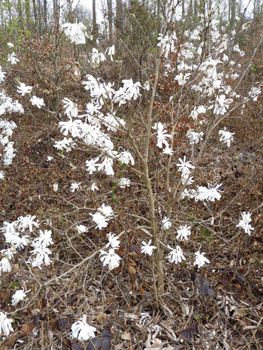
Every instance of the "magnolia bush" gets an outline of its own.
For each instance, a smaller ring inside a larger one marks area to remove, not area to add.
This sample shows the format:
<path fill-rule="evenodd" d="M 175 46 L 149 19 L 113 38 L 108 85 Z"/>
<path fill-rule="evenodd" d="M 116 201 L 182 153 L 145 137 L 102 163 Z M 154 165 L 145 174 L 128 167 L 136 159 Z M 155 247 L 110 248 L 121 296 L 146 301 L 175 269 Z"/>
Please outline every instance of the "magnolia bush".
<path fill-rule="evenodd" d="M 160 293 L 165 291 L 164 264 L 193 264 L 200 268 L 210 262 L 201 244 L 195 252 L 184 251 L 181 246 L 183 242 L 189 241 L 194 226 L 198 219 L 181 210 L 181 206 L 191 203 L 209 208 L 224 195 L 223 184 L 208 180 L 206 185 L 195 180 L 202 159 L 210 142 L 222 143 L 220 147 L 231 147 L 236 136 L 222 124 L 232 111 L 251 100 L 256 100 L 261 92 L 261 87 L 252 87 L 245 98 L 238 95 L 236 89 L 242 78 L 242 72 L 233 59 L 244 54 L 237 45 L 233 46 L 233 55 L 229 56 L 230 37 L 222 31 L 219 21 L 213 18 L 212 11 L 202 14 L 202 23 L 193 30 L 184 32 L 184 41 L 179 38 L 179 33 L 167 24 L 175 23 L 178 13 L 172 8 L 166 8 L 163 27 L 158 40 L 154 72 L 145 71 L 142 81 L 135 81 L 131 78 L 122 79 L 119 86 L 113 81 L 107 81 L 100 76 L 101 65 L 114 66 L 115 51 L 113 46 L 102 52 L 94 48 L 89 56 L 88 63 L 91 73 L 86 75 L 81 84 L 86 93 L 86 106 L 83 110 L 83 101 L 63 96 L 59 103 L 64 115 L 57 124 L 62 136 L 54 142 L 54 148 L 63 159 L 67 159 L 73 149 L 83 153 L 83 164 L 89 176 L 101 172 L 116 181 L 119 191 L 125 192 L 125 205 L 118 208 L 112 197 L 112 203 L 103 202 L 103 194 L 95 212 L 90 211 L 88 223 L 74 226 L 79 236 L 92 229 L 101 230 L 108 228 L 111 222 L 122 212 L 128 217 L 136 219 L 132 228 L 126 227 L 126 233 L 133 231 L 142 239 L 141 252 L 152 258 L 152 274 L 157 305 Z M 2 274 L 10 271 L 18 253 L 23 251 L 27 253 L 26 264 L 41 269 L 52 262 L 52 230 L 39 229 L 42 225 L 34 215 L 20 216 L 13 222 L 4 221 L 1 229 L 6 247 L 1 252 L 0 270 Z M 5 94 L 4 85 L 12 65 L 18 63 L 14 52 L 8 56 L 9 67 L 0 69 L 1 90 L 0 95 L 0 122 L 1 164 L 7 168 L 17 155 L 12 135 L 17 125 L 12 119 L 14 113 L 23 115 L 24 109 L 20 103 Z M 122 232 L 108 232 L 105 247 L 98 250 L 101 264 L 111 270 L 116 270 L 125 260 L 120 252 Z M 19 81 L 16 90 L 21 96 L 22 101 L 28 99 L 33 108 L 48 110 L 43 99 L 38 97 L 37 89 Z M 66 36 L 76 45 L 85 44 L 85 26 L 67 23 L 61 26 Z M 97 329 L 88 325 L 84 314 L 82 319 L 72 325 L 72 336 L 81 340 L 88 340 Z M 250 235 L 253 229 L 251 225 L 251 212 L 241 212 L 235 226 Z M 0 313 L 0 332 L 7 336 L 12 331 L 11 322 L 4 313 Z M 134 203 L 143 197 L 147 204 L 147 213 L 133 212 L 129 203 Z M 157 87 L 160 75 L 171 82 L 164 98 Z M 12 305 L 16 305 L 30 295 L 30 291 L 19 290 L 13 295 Z M 178 143 L 178 129 L 186 118 L 188 127 L 183 142 Z M 203 220 L 209 228 L 219 224 L 219 219 L 209 209 L 210 217 Z M 82 189 L 82 182 L 73 182 L 69 190 L 73 193 Z M 89 190 L 98 193 L 103 192 L 94 181 Z M 5 172 L 0 169 L 0 179 L 4 182 Z M 58 184 L 54 184 L 54 191 L 58 192 Z M 124 168 L 126 177 L 120 176 Z M 129 115 L 129 110 L 136 111 Z M 144 103 L 142 95 L 146 96 Z M 181 152 L 182 146 L 186 152 Z"/>

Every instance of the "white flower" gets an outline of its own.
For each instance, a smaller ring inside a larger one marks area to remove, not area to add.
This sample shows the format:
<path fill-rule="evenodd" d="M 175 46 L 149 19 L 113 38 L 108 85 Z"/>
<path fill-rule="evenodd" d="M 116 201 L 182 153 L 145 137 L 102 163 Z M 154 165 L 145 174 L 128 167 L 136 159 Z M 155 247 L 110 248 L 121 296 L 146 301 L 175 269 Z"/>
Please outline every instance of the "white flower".
<path fill-rule="evenodd" d="M 177 164 L 178 167 L 180 172 L 182 173 L 182 177 L 184 178 L 188 177 L 190 173 L 190 169 L 194 169 L 195 167 L 192 165 L 191 165 L 189 161 L 186 161 L 186 158 L 185 155 L 183 161 L 180 157 L 179 162 L 181 162 Z"/>
<path fill-rule="evenodd" d="M 43 107 L 45 104 L 43 98 L 39 98 L 35 96 L 33 96 L 30 100 L 32 104 L 33 105 L 37 106 L 39 109 Z"/>
<path fill-rule="evenodd" d="M 162 221 L 162 229 L 166 230 L 170 228 L 172 224 L 168 218 L 166 217 L 164 217 Z"/>
<path fill-rule="evenodd" d="M 76 182 L 72 183 L 70 188 L 71 192 L 75 192 L 76 190 L 80 190 L 81 188 L 81 182 L 77 183 Z"/>
<path fill-rule="evenodd" d="M 122 80 L 122 81 L 124 85 L 122 89 L 125 96 L 125 99 L 130 100 L 133 98 L 135 100 L 140 96 L 139 89 L 141 87 L 142 87 L 140 83 L 139 82 L 133 83 L 133 80 L 131 79 L 127 80 Z"/>
<path fill-rule="evenodd" d="M 7 318 L 6 314 L 0 311 L 0 334 L 4 334 L 2 335 L 7 336 L 11 333 L 10 332 L 14 331 L 11 324 L 13 320 Z"/>
<path fill-rule="evenodd" d="M 125 188 L 126 186 L 129 187 L 130 185 L 130 180 L 126 178 L 121 178 L 118 184 L 119 187 L 121 188 Z"/>
<path fill-rule="evenodd" d="M 89 214 L 93 217 L 93 221 L 97 224 L 96 228 L 99 228 L 101 230 L 102 228 L 106 228 L 108 224 L 107 220 L 104 215 L 103 215 L 99 212 L 94 213 L 96 214 Z"/>
<path fill-rule="evenodd" d="M 0 178 L 1 180 L 4 179 L 4 173 L 5 175 L 4 171 L 0 170 Z"/>
<path fill-rule="evenodd" d="M 191 74 L 189 73 L 187 73 L 185 74 L 182 73 L 178 75 L 175 78 L 175 80 L 177 80 L 179 85 L 182 86 L 186 84 Z"/>
<path fill-rule="evenodd" d="M 131 153 L 125 151 L 123 152 L 120 154 L 119 153 L 118 160 L 121 162 L 127 164 L 132 163 L 130 164 L 134 165 L 134 159 L 132 155 L 131 154 Z"/>
<path fill-rule="evenodd" d="M 214 113 L 218 115 L 222 115 L 228 110 L 226 109 L 230 107 L 229 106 L 233 101 L 233 99 L 226 99 L 226 96 L 224 95 L 219 95 L 221 96 L 217 96 L 214 109 Z"/>
<path fill-rule="evenodd" d="M 3 70 L 2 72 L 2 68 L 0 65 L 0 84 L 4 81 L 6 74 Z"/>
<path fill-rule="evenodd" d="M 52 161 L 54 158 L 51 156 L 47 156 L 47 161 Z"/>
<path fill-rule="evenodd" d="M 111 270 L 119 266 L 120 260 L 121 260 L 120 256 L 115 253 L 114 249 L 110 249 L 108 253 L 102 250 L 100 250 L 100 254 L 102 255 L 100 258 L 100 259 L 103 263 L 103 267 L 104 266 L 108 265 L 109 269 Z"/>
<path fill-rule="evenodd" d="M 96 184 L 95 182 L 91 185 L 90 190 L 92 191 L 99 190 L 99 189 Z"/>
<path fill-rule="evenodd" d="M 72 43 L 81 44 L 85 44 L 86 40 L 85 39 L 85 33 L 86 27 L 80 22 L 79 24 L 75 23 L 74 24 L 70 23 L 67 23 L 62 25 L 62 28 L 65 28 L 64 31 L 66 35 L 70 38 Z"/>
<path fill-rule="evenodd" d="M 218 191 L 218 190 L 222 185 L 223 184 L 218 184 L 220 185 L 217 185 L 213 187 L 212 188 L 209 184 L 209 192 L 207 198 L 207 200 L 213 201 L 214 203 L 215 199 L 220 200 L 221 196 L 221 195 Z"/>
<path fill-rule="evenodd" d="M 6 272 L 10 272 L 11 270 L 11 266 L 9 261 L 5 256 L 0 262 L 0 273 L 1 271 Z"/>
<path fill-rule="evenodd" d="M 91 58 L 91 63 L 93 63 L 93 64 L 97 65 L 101 62 L 106 60 L 105 55 L 104 57 L 103 53 L 99 53 L 97 49 L 95 48 L 92 49 Z"/>
<path fill-rule="evenodd" d="M 54 145 L 54 147 L 58 149 L 59 150 L 63 150 L 65 149 L 67 151 L 71 151 L 72 147 L 76 145 L 75 144 L 72 138 L 68 138 L 64 137 L 64 139 L 60 141 L 56 141 Z"/>
<path fill-rule="evenodd" d="M 25 96 L 25 94 L 30 93 L 32 91 L 33 87 L 27 86 L 23 83 L 20 83 L 20 85 L 17 89 L 18 92 L 23 96 Z"/>
<path fill-rule="evenodd" d="M 98 208 L 98 212 L 99 211 L 108 219 L 110 219 L 114 217 L 114 214 L 112 208 L 109 206 L 105 206 L 104 202 L 101 207 Z"/>
<path fill-rule="evenodd" d="M 86 226 L 82 225 L 77 225 L 76 228 L 79 234 L 82 233 L 88 232 L 88 228 Z"/>
<path fill-rule="evenodd" d="M 179 240 L 184 240 L 182 239 L 188 240 L 188 236 L 192 235 L 191 234 L 191 227 L 186 225 L 184 226 L 180 226 L 178 230 L 177 231 L 178 234 L 176 238 Z"/>
<path fill-rule="evenodd" d="M 53 187 L 54 192 L 57 192 L 58 190 L 58 185 L 59 184 L 55 183 L 54 182 Z"/>
<path fill-rule="evenodd" d="M 18 226 L 21 231 L 24 232 L 25 230 L 25 229 L 29 228 L 29 231 L 32 232 L 33 232 L 33 224 L 35 227 L 39 227 L 38 220 L 34 221 L 36 217 L 36 216 L 27 215 L 24 217 L 22 216 L 17 219 Z"/>
<path fill-rule="evenodd" d="M 25 299 L 26 295 L 26 294 L 23 289 L 16 291 L 14 295 L 12 297 L 12 305 L 14 306 L 21 301 Z"/>
<path fill-rule="evenodd" d="M 9 48 L 13 48 L 14 46 L 14 44 L 10 42 L 8 42 L 7 45 Z"/>
<path fill-rule="evenodd" d="M 152 128 L 157 130 L 157 147 L 162 148 L 163 144 L 167 147 L 169 148 L 168 144 L 166 140 L 166 138 L 171 138 L 172 135 L 166 133 L 166 132 L 162 123 L 158 122 Z"/>
<path fill-rule="evenodd" d="M 102 163 L 99 165 L 98 170 L 104 170 L 107 176 L 108 175 L 114 175 L 113 167 L 111 166 L 113 166 L 113 162 L 112 158 L 106 157 L 105 157 Z"/>
<path fill-rule="evenodd" d="M 195 259 L 194 265 L 198 265 L 198 268 L 202 267 L 205 263 L 210 263 L 210 261 L 206 258 L 204 257 L 204 253 L 200 253 L 199 251 L 195 253 L 196 257 L 196 261 Z"/>
<path fill-rule="evenodd" d="M 171 250 L 172 251 L 168 254 L 168 258 L 169 262 L 174 263 L 176 264 L 181 262 L 182 260 L 186 260 L 186 258 L 184 257 L 182 249 L 178 245 L 175 249 L 171 248 L 168 244 L 168 246 Z"/>
<path fill-rule="evenodd" d="M 189 139 L 191 145 L 192 144 L 198 144 L 202 139 L 203 141 L 203 137 L 204 133 L 203 132 L 197 133 L 199 132 L 194 132 L 190 130 L 188 130 L 187 135 Z"/>
<path fill-rule="evenodd" d="M 65 114 L 69 117 L 77 117 L 78 115 L 78 109 L 76 104 L 67 98 L 64 98 L 62 102 L 63 102 L 65 110 Z"/>
<path fill-rule="evenodd" d="M 156 247 L 152 245 L 152 246 L 150 245 L 152 241 L 151 238 L 147 244 L 145 241 L 142 241 L 142 244 L 145 245 L 141 247 L 141 252 L 150 256 L 152 255 L 154 249 L 157 249 L 157 247 Z"/>
<path fill-rule="evenodd" d="M 221 134 L 220 141 L 226 143 L 229 148 L 230 146 L 231 141 L 233 141 L 233 135 L 236 133 L 232 133 L 228 131 L 227 132 L 225 127 L 224 130 L 220 130 L 219 133 L 220 136 Z"/>
<path fill-rule="evenodd" d="M 53 242 L 51 236 L 52 232 L 47 230 L 44 231 L 40 230 L 40 235 L 38 238 L 34 239 L 32 243 L 31 244 L 34 249 L 31 253 L 36 256 L 33 261 L 30 257 L 29 261 L 33 267 L 37 266 L 38 267 L 44 263 L 46 264 L 44 265 L 49 265 L 51 261 L 48 256 L 48 255 L 52 254 L 52 253 L 49 248 L 47 248 L 48 245 L 53 244 Z"/>
<path fill-rule="evenodd" d="M 190 185 L 194 182 L 194 178 L 192 177 L 187 177 L 189 176 L 186 177 L 182 177 L 181 181 L 182 179 L 182 184 L 185 185 Z"/>
<path fill-rule="evenodd" d="M 115 55 L 115 45 L 111 46 L 113 47 L 108 47 L 105 52 L 105 55 L 107 53 L 109 55 L 111 59 L 111 62 L 113 60 L 112 56 Z"/>
<path fill-rule="evenodd" d="M 96 328 L 88 325 L 86 322 L 86 315 L 83 315 L 82 319 L 81 319 L 73 324 L 71 328 L 72 330 L 72 336 L 73 338 L 77 338 L 81 341 L 85 341 L 92 337 L 92 338 L 95 337 Z"/>
<path fill-rule="evenodd" d="M 174 152 L 167 144 L 164 150 L 163 149 L 163 154 L 172 155 Z"/>
<path fill-rule="evenodd" d="M 98 157 L 89 161 L 86 161 L 87 171 L 90 173 L 88 174 L 93 174 L 96 170 L 97 169 L 95 168 L 100 166 L 100 164 L 95 164 L 98 162 L 99 158 Z"/>
<path fill-rule="evenodd" d="M 15 53 L 14 52 L 12 53 L 7 56 L 7 61 L 10 62 L 11 65 L 15 65 L 18 61 L 19 63 L 19 61 L 20 60 L 15 57 Z"/>
<path fill-rule="evenodd" d="M 241 215 L 242 215 L 242 219 L 236 226 L 236 227 L 240 227 L 244 229 L 246 233 L 250 235 L 250 232 L 255 229 L 250 225 L 251 220 L 251 213 L 242 212 Z"/>
<path fill-rule="evenodd" d="M 111 232 L 106 235 L 109 241 L 109 243 L 105 246 L 107 247 L 111 246 L 114 249 L 119 248 L 120 244 L 120 241 L 118 237 L 114 234 L 111 233 Z"/>

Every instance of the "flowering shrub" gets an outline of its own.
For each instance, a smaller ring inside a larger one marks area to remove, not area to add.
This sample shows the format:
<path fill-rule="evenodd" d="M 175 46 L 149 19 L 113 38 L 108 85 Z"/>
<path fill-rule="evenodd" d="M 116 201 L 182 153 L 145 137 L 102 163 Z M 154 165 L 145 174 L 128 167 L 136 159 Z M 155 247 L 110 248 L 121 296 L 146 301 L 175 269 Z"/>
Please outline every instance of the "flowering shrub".
<path fill-rule="evenodd" d="M 207 249 L 204 238 L 197 231 L 219 236 L 225 242 L 222 232 L 229 202 L 219 212 L 218 208 L 227 191 L 222 174 L 216 174 L 214 163 L 219 150 L 227 154 L 235 146 L 237 133 L 224 125 L 229 116 L 241 106 L 257 101 L 261 93 L 260 87 L 251 87 L 245 97 L 238 94 L 234 83 L 241 77 L 239 68 L 228 54 L 229 37 L 221 32 L 220 24 L 210 13 L 206 13 L 201 24 L 192 32 L 185 32 L 182 41 L 174 27 L 164 27 L 158 38 L 155 72 L 147 72 L 139 82 L 124 76 L 119 82 L 109 81 L 101 74 L 104 68 L 115 64 L 115 51 L 113 46 L 103 52 L 95 48 L 90 52 L 86 63 L 90 69 L 82 81 L 75 74 L 74 82 L 63 90 L 63 74 L 70 80 L 70 74 L 56 72 L 58 80 L 49 80 L 46 76 L 41 89 L 42 98 L 38 97 L 38 85 L 29 85 L 17 79 L 16 90 L 20 100 L 14 100 L 1 91 L 1 114 L 8 118 L 0 120 L 0 141 L 2 146 L 4 170 L 0 169 L 0 181 L 5 181 L 6 166 L 11 166 L 16 150 L 16 144 L 10 139 L 18 124 L 8 120 L 18 114 L 26 114 L 23 105 L 27 103 L 36 114 L 41 113 L 56 117 L 54 130 L 47 135 L 52 147 L 44 146 L 41 150 L 39 144 L 46 138 L 41 133 L 37 137 L 34 156 L 39 155 L 41 167 L 39 173 L 48 170 L 48 175 L 30 197 L 25 197 L 21 200 L 27 203 L 27 214 L 4 220 L 1 230 L 5 245 L 1 252 L 0 270 L 3 275 L 17 269 L 17 261 L 21 261 L 27 272 L 27 280 L 32 275 L 41 288 L 53 285 L 55 293 L 61 295 L 54 286 L 63 277 L 70 275 L 75 289 L 83 282 L 83 293 L 102 293 L 100 289 L 107 278 L 113 279 L 121 273 L 128 273 L 132 276 L 127 288 L 127 294 L 135 293 L 136 286 L 144 298 L 145 290 L 137 280 L 142 262 L 151 260 L 151 289 L 154 293 L 156 307 L 167 311 L 160 297 L 169 287 L 166 270 L 173 269 L 177 271 L 192 269 L 197 272 L 200 286 L 203 271 L 210 271 L 209 264 L 217 263 L 217 254 Z M 82 342 L 94 337 L 97 329 L 86 322 L 88 316 L 73 315 L 77 322 L 71 323 L 72 337 Z M 234 231 L 234 235 L 245 234 L 251 235 L 255 228 L 251 226 L 254 213 L 241 212 L 242 220 L 238 216 L 231 218 L 230 228 Z M 71 42 L 80 45 L 85 43 L 85 29 L 83 25 L 66 23 L 58 34 L 67 36 Z M 57 47 L 45 37 L 49 44 L 45 56 L 51 58 L 55 50 L 61 71 L 71 59 L 59 61 L 59 49 L 63 47 L 60 40 Z M 95 275 L 95 268 L 99 268 L 103 277 L 93 285 L 77 273 L 87 263 L 86 275 Z M 0 329 L 5 336 L 12 331 L 11 320 L 1 311 L 0 318 Z M 22 288 L 12 294 L 12 306 L 25 305 L 26 293 Z M 199 292 L 203 295 L 215 295 L 206 277 Z M 48 205 L 40 220 L 35 218 L 41 213 L 40 204 L 30 204 L 47 200 Z M 51 76 L 52 69 L 42 61 L 37 75 L 40 79 L 44 67 Z M 61 263 L 64 267 L 57 276 L 51 275 L 49 271 Z M 166 8 L 166 24 L 174 21 L 174 12 Z M 3 67 L 0 71 L 0 79 L 2 84 L 9 78 Z M 238 45 L 234 47 L 234 56 L 243 56 L 243 52 Z M 49 103 L 49 88 L 56 97 L 56 104 Z M 202 33 L 209 28 L 209 46 Z M 76 83 L 81 96 L 70 90 Z M 37 51 L 38 43 L 32 41 L 30 49 Z M 15 53 L 9 60 L 10 65 L 16 64 Z M 66 175 L 60 175 L 57 169 L 67 169 Z M 68 212 L 62 213 L 63 206 L 67 206 Z M 167 87 L 161 83 L 167 78 Z M 53 213 L 56 204 L 60 209 Z M 22 210 L 18 204 L 16 210 Z M 59 313 L 55 307 L 53 313 Z M 31 52 L 32 61 L 35 53 Z"/>

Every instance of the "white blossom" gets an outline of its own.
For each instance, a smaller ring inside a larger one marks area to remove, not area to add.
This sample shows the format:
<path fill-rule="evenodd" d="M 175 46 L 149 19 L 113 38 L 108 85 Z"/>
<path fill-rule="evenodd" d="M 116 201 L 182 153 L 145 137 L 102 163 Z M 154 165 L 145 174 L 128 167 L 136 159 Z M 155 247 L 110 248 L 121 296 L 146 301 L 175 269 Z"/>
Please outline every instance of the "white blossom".
<path fill-rule="evenodd" d="M 126 178 L 121 178 L 118 184 L 119 187 L 122 188 L 129 187 L 130 185 L 130 180 Z"/>
<path fill-rule="evenodd" d="M 0 311 L 0 334 L 3 334 L 5 336 L 9 336 L 7 335 L 11 334 L 9 333 L 14 331 L 11 324 L 13 320 L 12 319 L 8 319 L 5 313 Z"/>
<path fill-rule="evenodd" d="M 10 272 L 12 268 L 10 263 L 8 259 L 5 256 L 0 262 L 0 273 L 1 271 L 6 272 Z"/>
<path fill-rule="evenodd" d="M 90 173 L 88 174 L 93 174 L 96 170 L 97 169 L 95 168 L 100 166 L 100 164 L 95 164 L 98 162 L 99 158 L 98 157 L 89 161 L 86 161 L 87 171 Z"/>
<path fill-rule="evenodd" d="M 227 132 L 225 127 L 224 130 L 220 130 L 219 133 L 220 136 L 221 134 L 220 141 L 226 143 L 229 148 L 232 140 L 233 142 L 233 135 L 236 133 L 232 133 L 228 131 Z"/>
<path fill-rule="evenodd" d="M 198 144 L 202 139 L 203 141 L 203 137 L 204 133 L 203 132 L 197 133 L 199 132 L 194 132 L 190 130 L 188 130 L 187 135 L 189 139 L 191 145 L 192 144 Z"/>
<path fill-rule="evenodd" d="M 176 264 L 182 262 L 184 260 L 186 260 L 186 258 L 184 257 L 182 249 L 178 245 L 175 249 L 171 248 L 168 244 L 168 246 L 171 250 L 171 251 L 168 255 L 168 259 L 170 263 L 174 263 Z"/>
<path fill-rule="evenodd" d="M 64 31 L 66 35 L 70 38 L 72 43 L 81 44 L 85 44 L 86 40 L 85 39 L 85 32 L 86 28 L 81 22 L 79 23 L 66 23 L 62 25 L 62 28 L 64 28 Z"/>
<path fill-rule="evenodd" d="M 77 117 L 78 115 L 78 109 L 76 104 L 67 98 L 64 98 L 62 102 L 63 102 L 65 110 L 65 114 L 69 117 Z"/>
<path fill-rule="evenodd" d="M 103 53 L 99 53 L 97 49 L 95 48 L 92 49 L 91 58 L 91 63 L 97 65 L 101 62 L 106 60 L 105 55 L 104 57 Z"/>
<path fill-rule="evenodd" d="M 20 85 L 17 89 L 18 92 L 23 96 L 25 96 L 25 94 L 30 93 L 32 91 L 33 87 L 27 86 L 23 83 L 20 83 Z"/>
<path fill-rule="evenodd" d="M 72 330 L 72 337 L 75 338 L 76 338 L 81 341 L 85 341 L 91 338 L 95 337 L 96 328 L 88 325 L 86 322 L 86 315 L 82 315 L 84 316 L 78 321 L 73 324 L 71 328 Z"/>
<path fill-rule="evenodd" d="M 184 178 L 188 177 L 190 173 L 190 169 L 194 169 L 195 167 L 192 165 L 191 165 L 189 161 L 186 161 L 186 157 L 184 155 L 183 161 L 180 157 L 179 160 L 180 163 L 177 164 L 178 167 L 180 172 L 182 173 L 182 177 Z"/>
<path fill-rule="evenodd" d="M 167 146 L 165 147 L 169 147 L 169 146 L 166 140 L 167 138 L 171 138 L 172 135 L 166 133 L 166 132 L 162 123 L 158 122 L 152 128 L 157 130 L 157 147 L 162 148 L 163 146 L 163 144 Z"/>
<path fill-rule="evenodd" d="M 94 192 L 95 190 L 99 190 L 99 189 L 96 184 L 95 182 L 91 185 L 90 190 Z"/>
<path fill-rule="evenodd" d="M 24 289 L 20 289 L 22 290 L 18 290 L 14 293 L 16 294 L 13 294 L 12 299 L 12 305 L 14 306 L 20 302 L 21 301 L 25 299 L 26 295 L 26 292 L 25 294 Z"/>
<path fill-rule="evenodd" d="M 184 226 L 180 226 L 178 230 L 177 231 L 177 237 L 175 237 L 179 240 L 188 240 L 188 236 L 192 235 L 191 234 L 191 227 L 186 225 Z"/>
<path fill-rule="evenodd" d="M 76 228 L 79 234 L 82 233 L 88 232 L 88 228 L 86 226 L 82 225 L 77 225 Z"/>
<path fill-rule="evenodd" d="M 141 248 L 141 252 L 150 256 L 152 255 L 154 249 L 156 249 L 158 248 L 153 245 L 151 245 L 152 240 L 150 239 L 148 243 L 147 243 L 144 241 L 142 241 L 143 246 Z"/>
<path fill-rule="evenodd" d="M 165 216 L 162 221 L 162 229 L 166 230 L 170 228 L 172 224 L 170 220 Z"/>
<path fill-rule="evenodd" d="M 120 155 L 119 153 L 118 160 L 121 162 L 127 164 L 132 163 L 130 164 L 134 165 L 134 159 L 130 152 L 123 151 Z"/>
<path fill-rule="evenodd" d="M 109 47 L 106 49 L 105 54 L 108 54 L 110 57 L 112 62 L 113 60 L 112 56 L 115 55 L 115 45 L 114 45 L 110 47 Z"/>
<path fill-rule="evenodd" d="M 110 270 L 111 270 L 119 266 L 120 262 L 121 259 L 119 255 L 116 254 L 113 248 L 111 249 L 110 249 L 108 253 L 102 250 L 100 250 L 100 254 L 101 254 L 100 260 L 103 262 L 103 266 L 107 266 L 107 264 Z"/>
<path fill-rule="evenodd" d="M 236 227 L 240 227 L 244 229 L 246 233 L 250 235 L 251 231 L 255 229 L 250 225 L 251 220 L 252 221 L 251 217 L 251 213 L 247 212 L 242 212 L 241 214 L 242 218 L 236 226 Z"/>
<path fill-rule="evenodd" d="M 200 253 L 200 251 L 199 251 L 195 253 L 196 257 L 194 264 L 195 265 L 199 266 L 198 267 L 198 268 L 202 267 L 205 263 L 210 263 L 210 261 L 206 258 L 204 257 L 204 253 Z"/>
<path fill-rule="evenodd" d="M 109 243 L 105 246 L 107 247 L 111 246 L 114 249 L 119 248 L 120 244 L 120 241 L 118 237 L 114 234 L 111 233 L 111 232 L 106 235 L 109 241 Z"/>
<path fill-rule="evenodd" d="M 11 65 L 15 65 L 18 61 L 19 63 L 19 59 L 17 59 L 14 52 L 10 54 L 8 54 L 7 59 L 8 63 L 9 61 Z"/>
<path fill-rule="evenodd" d="M 32 104 L 33 105 L 37 106 L 39 109 L 43 107 L 45 104 L 43 98 L 39 98 L 35 96 L 33 96 L 30 100 Z"/>
<path fill-rule="evenodd" d="M 73 184 L 72 182 L 70 189 L 72 193 L 73 191 L 73 194 L 76 190 L 80 190 L 81 188 L 81 182 L 77 182 L 79 183 L 74 182 Z"/>

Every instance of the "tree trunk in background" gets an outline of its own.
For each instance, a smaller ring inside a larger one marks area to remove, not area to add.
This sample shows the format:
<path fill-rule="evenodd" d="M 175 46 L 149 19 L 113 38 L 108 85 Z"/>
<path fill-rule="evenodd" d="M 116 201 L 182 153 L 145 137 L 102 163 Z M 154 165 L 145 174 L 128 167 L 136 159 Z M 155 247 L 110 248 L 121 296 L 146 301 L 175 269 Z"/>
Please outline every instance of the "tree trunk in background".
<path fill-rule="evenodd" d="M 122 5 L 121 0 L 116 0 L 116 10 L 115 25 L 116 29 L 115 38 L 116 38 L 115 42 L 116 50 L 116 54 L 118 53 L 120 46 L 119 39 L 119 35 L 121 24 L 121 11 Z"/>
<path fill-rule="evenodd" d="M 19 15 L 18 22 L 19 26 L 22 31 L 24 30 L 23 23 L 23 18 L 22 7 L 21 0 L 17 0 L 17 1 L 18 17 Z"/>
<path fill-rule="evenodd" d="M 30 31 L 31 29 L 31 25 L 30 10 L 30 0 L 25 0 L 25 4 L 26 20 L 26 27 L 27 31 Z"/>
<path fill-rule="evenodd" d="M 109 41 L 110 47 L 113 43 L 113 18 L 112 20 L 113 15 L 112 4 L 112 0 L 107 0 L 108 12 L 109 31 Z"/>
<path fill-rule="evenodd" d="M 44 9 L 44 20 L 45 30 L 47 27 L 47 0 L 45 0 L 43 1 Z"/>
<path fill-rule="evenodd" d="M 92 2 L 92 6 L 93 22 L 93 44 L 96 45 L 97 39 L 97 30 L 96 13 L 96 0 L 93 0 Z"/>
<path fill-rule="evenodd" d="M 32 0 L 33 4 L 33 8 L 34 18 L 36 29 L 38 26 L 38 21 L 37 12 L 37 8 L 35 0 Z"/>

